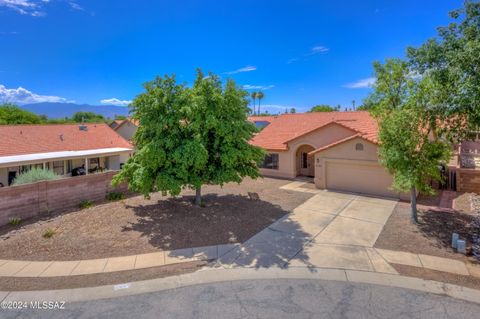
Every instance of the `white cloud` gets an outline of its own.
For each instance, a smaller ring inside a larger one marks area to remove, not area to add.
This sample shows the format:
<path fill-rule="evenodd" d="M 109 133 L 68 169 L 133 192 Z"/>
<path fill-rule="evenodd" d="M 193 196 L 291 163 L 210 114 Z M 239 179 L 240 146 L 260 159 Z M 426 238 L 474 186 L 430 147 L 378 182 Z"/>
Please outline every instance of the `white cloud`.
<path fill-rule="evenodd" d="M 295 57 L 288 60 L 287 63 L 287 64 L 291 64 L 302 60 L 307 60 L 309 56 L 320 54 L 324 54 L 328 52 L 330 50 L 327 47 L 318 45 L 311 48 L 310 52 L 303 54 L 303 56 L 299 57 Z"/>
<path fill-rule="evenodd" d="M 46 14 L 40 10 L 43 3 L 47 3 L 50 1 L 26 0 L 0 0 L 0 7 L 6 7 L 10 9 L 14 10 L 19 13 L 25 15 L 38 16 L 42 16 Z"/>
<path fill-rule="evenodd" d="M 265 85 L 267 86 L 259 85 L 251 85 L 247 84 L 242 86 L 244 90 L 267 90 L 271 89 L 275 87 L 274 85 Z"/>
<path fill-rule="evenodd" d="M 103 99 L 100 101 L 102 104 L 106 104 L 118 106 L 128 106 L 131 102 L 132 104 L 132 100 L 122 100 L 115 98 L 112 98 L 108 99 Z"/>
<path fill-rule="evenodd" d="M 355 82 L 349 83 L 342 86 L 344 87 L 353 89 L 364 88 L 371 88 L 374 84 L 376 80 L 376 78 L 372 77 L 369 78 L 361 79 Z"/>
<path fill-rule="evenodd" d="M 81 11 L 85 11 L 85 9 L 77 3 L 73 1 L 69 1 L 68 3 L 73 10 Z"/>
<path fill-rule="evenodd" d="M 328 48 L 324 46 L 316 46 L 311 49 L 311 54 L 316 54 L 325 53 L 329 51 L 329 48 Z"/>
<path fill-rule="evenodd" d="M 0 85 L 0 102 L 5 103 L 27 104 L 31 103 L 52 102 L 72 102 L 62 97 L 56 96 L 40 95 L 32 92 L 22 87 L 18 87 L 17 89 L 7 89 L 4 85 Z"/>
<path fill-rule="evenodd" d="M 250 65 L 233 71 L 225 72 L 225 74 L 235 74 L 239 73 L 255 71 L 257 68 L 254 66 L 250 66 Z"/>

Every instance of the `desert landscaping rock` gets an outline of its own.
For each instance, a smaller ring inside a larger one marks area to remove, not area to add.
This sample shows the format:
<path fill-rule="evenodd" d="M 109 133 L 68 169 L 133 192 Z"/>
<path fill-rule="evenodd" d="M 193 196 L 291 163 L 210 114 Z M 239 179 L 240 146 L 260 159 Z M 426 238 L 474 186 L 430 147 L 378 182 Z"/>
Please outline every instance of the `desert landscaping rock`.
<path fill-rule="evenodd" d="M 261 178 L 257 180 L 245 179 L 241 184 L 231 183 L 222 186 L 206 186 L 202 189 L 206 207 L 197 207 L 192 204 L 194 191 L 187 190 L 181 194 L 186 197 L 171 198 L 155 193 L 149 201 L 140 196 L 135 196 L 116 202 L 107 202 L 85 210 L 70 211 L 59 216 L 53 214 L 22 221 L 25 230 L 19 234 L 14 226 L 8 225 L 0 228 L 0 236 L 9 236 L 7 240 L 0 240 L 0 259 L 12 259 L 33 261 L 56 261 L 83 260 L 124 256 L 194 247 L 242 243 L 314 195 L 313 194 L 279 189 L 282 185 L 287 185 L 290 181 L 268 178 Z M 57 229 L 52 238 L 46 239 L 41 236 L 47 228 Z M 257 192 L 260 200 L 253 201 L 248 198 L 247 192 Z"/>

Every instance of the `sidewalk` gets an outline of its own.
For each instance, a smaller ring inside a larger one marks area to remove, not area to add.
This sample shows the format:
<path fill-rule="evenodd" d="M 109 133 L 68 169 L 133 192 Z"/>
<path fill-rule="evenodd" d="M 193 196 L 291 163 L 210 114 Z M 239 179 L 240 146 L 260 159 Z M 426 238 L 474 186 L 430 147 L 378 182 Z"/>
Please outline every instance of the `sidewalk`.
<path fill-rule="evenodd" d="M 398 264 L 446 272 L 460 275 L 480 277 L 480 267 L 466 264 L 460 261 L 431 256 L 372 248 L 396 204 L 395 200 L 368 197 L 356 195 L 315 190 L 301 187 L 305 182 L 293 182 L 282 187 L 286 189 L 309 192 L 317 194 L 288 214 L 242 244 L 235 244 L 190 248 L 170 251 L 119 257 L 89 260 L 40 262 L 30 261 L 0 260 L 0 276 L 9 277 L 53 277 L 95 274 L 140 269 L 178 263 L 202 260 L 214 260 L 216 267 L 230 268 L 239 267 L 262 268 L 335 268 L 393 274 L 399 274 L 390 264 Z"/>

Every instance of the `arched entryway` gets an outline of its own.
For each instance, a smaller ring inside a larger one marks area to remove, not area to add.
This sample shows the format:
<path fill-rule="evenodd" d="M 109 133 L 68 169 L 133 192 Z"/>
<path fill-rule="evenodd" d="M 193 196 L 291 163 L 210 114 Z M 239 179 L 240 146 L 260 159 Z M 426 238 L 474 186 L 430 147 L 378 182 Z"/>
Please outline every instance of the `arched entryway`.
<path fill-rule="evenodd" d="M 314 171 L 314 156 L 307 153 L 314 151 L 314 147 L 307 145 L 301 145 L 297 150 L 295 155 L 296 157 L 296 176 L 303 176 L 314 177 L 315 172 Z"/>

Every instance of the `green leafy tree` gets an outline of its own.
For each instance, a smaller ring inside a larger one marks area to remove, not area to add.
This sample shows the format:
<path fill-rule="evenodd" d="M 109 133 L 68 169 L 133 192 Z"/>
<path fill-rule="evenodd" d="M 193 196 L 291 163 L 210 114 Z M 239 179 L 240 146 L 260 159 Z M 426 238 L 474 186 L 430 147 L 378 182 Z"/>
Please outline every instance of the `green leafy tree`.
<path fill-rule="evenodd" d="M 380 123 L 379 138 L 381 145 L 379 149 L 379 156 L 382 163 L 394 177 L 393 188 L 402 192 L 410 192 L 411 206 L 411 218 L 414 223 L 418 222 L 417 216 L 416 197 L 418 191 L 427 194 L 435 193 L 430 184 L 431 180 L 441 180 L 442 178 L 439 165 L 446 164 L 451 157 L 451 149 L 448 143 L 440 140 L 434 140 L 430 138 L 428 129 L 424 129 L 425 121 L 418 111 L 414 109 L 405 109 L 403 110 L 395 110 L 388 112 L 388 116 L 384 116 Z"/>
<path fill-rule="evenodd" d="M 295 114 L 296 113 L 296 109 L 295 108 L 291 108 L 290 111 L 291 114 Z"/>
<path fill-rule="evenodd" d="M 0 124 L 10 124 L 8 125 L 17 124 L 38 124 L 42 123 L 42 118 L 36 114 L 26 110 L 22 109 L 15 105 L 11 104 L 4 104 L 0 106 Z"/>
<path fill-rule="evenodd" d="M 321 105 L 317 105 L 311 108 L 310 112 L 333 112 L 338 110 L 336 108 L 329 105 L 323 104 L 319 104 Z"/>
<path fill-rule="evenodd" d="M 182 84 L 177 84 L 174 76 L 158 77 L 154 80 L 145 84 L 145 92 L 137 96 L 132 104 L 132 116 L 142 123 L 133 137 L 138 150 L 113 180 L 114 186 L 126 180 L 131 190 L 140 192 L 148 197 L 150 193 L 159 191 L 165 194 L 178 195 L 184 187 L 188 187 L 196 190 L 195 204 L 201 204 L 201 186 L 207 184 L 223 185 L 228 182 L 240 182 L 246 177 L 257 178 L 259 174 L 257 165 L 264 157 L 264 151 L 248 143 L 256 131 L 255 126 L 247 121 L 248 107 L 248 93 L 238 88 L 233 81 L 229 79 L 224 86 L 217 76 L 210 73 L 208 78 L 199 70 L 193 88 L 188 88 Z"/>
<path fill-rule="evenodd" d="M 450 16 L 454 21 L 447 26 L 438 28 L 438 36 L 427 41 L 418 48 L 408 48 L 407 53 L 411 69 L 420 77 L 429 77 L 431 82 L 431 91 L 429 111 L 431 124 L 448 122 L 448 125 L 436 126 L 436 133 L 440 136 L 455 141 L 463 140 L 472 131 L 478 130 L 480 123 L 480 9 L 480 3 L 476 1 L 465 1 L 463 8 L 451 12 Z"/>
<path fill-rule="evenodd" d="M 393 188 L 402 192 L 411 192 L 411 216 L 413 222 L 417 222 L 417 213 L 416 200 L 417 192 L 432 194 L 433 190 L 430 185 L 431 180 L 441 180 L 440 165 L 446 164 L 451 157 L 451 145 L 448 141 L 436 138 L 434 133 L 435 127 L 431 125 L 429 105 L 432 87 L 429 77 L 422 78 L 414 77 L 406 62 L 398 59 L 389 59 L 383 64 L 378 62 L 374 63 L 375 74 L 377 78 L 373 91 L 368 99 L 371 106 L 371 112 L 379 120 L 379 156 L 382 163 L 394 177 Z"/>
<path fill-rule="evenodd" d="M 77 112 L 72 116 L 72 120 L 77 123 L 83 123 L 81 122 L 88 123 L 94 123 L 105 122 L 105 119 L 103 115 L 92 112 Z"/>

